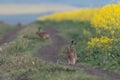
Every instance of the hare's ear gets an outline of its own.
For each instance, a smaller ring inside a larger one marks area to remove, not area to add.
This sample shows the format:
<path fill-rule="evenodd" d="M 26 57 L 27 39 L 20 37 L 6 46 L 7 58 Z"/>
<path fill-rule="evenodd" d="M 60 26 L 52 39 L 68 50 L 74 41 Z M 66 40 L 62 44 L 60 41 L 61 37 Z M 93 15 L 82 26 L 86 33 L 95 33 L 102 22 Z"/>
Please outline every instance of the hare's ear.
<path fill-rule="evenodd" d="M 75 41 L 74 45 L 78 44 L 76 43 Z"/>
<path fill-rule="evenodd" d="M 41 28 L 39 26 L 38 28 L 38 32 L 40 32 Z"/>
<path fill-rule="evenodd" d="M 74 44 L 74 40 L 72 40 L 71 43 L 72 46 Z"/>
<path fill-rule="evenodd" d="M 71 45 L 76 45 L 76 43 L 73 39 L 71 42 Z"/>
<path fill-rule="evenodd" d="M 75 45 L 76 43 L 73 39 L 71 42 L 72 45 Z"/>

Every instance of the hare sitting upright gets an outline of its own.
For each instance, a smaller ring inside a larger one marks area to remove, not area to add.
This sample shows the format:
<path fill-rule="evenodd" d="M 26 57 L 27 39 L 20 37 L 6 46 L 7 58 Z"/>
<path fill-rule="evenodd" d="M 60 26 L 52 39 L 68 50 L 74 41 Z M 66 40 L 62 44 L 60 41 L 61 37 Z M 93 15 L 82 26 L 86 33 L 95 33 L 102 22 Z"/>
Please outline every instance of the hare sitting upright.
<path fill-rule="evenodd" d="M 73 65 L 75 65 L 77 60 L 77 56 L 73 49 L 74 45 L 75 45 L 74 42 L 75 41 L 71 41 L 70 47 L 69 45 L 66 49 L 67 51 L 68 63 L 68 64 Z"/>

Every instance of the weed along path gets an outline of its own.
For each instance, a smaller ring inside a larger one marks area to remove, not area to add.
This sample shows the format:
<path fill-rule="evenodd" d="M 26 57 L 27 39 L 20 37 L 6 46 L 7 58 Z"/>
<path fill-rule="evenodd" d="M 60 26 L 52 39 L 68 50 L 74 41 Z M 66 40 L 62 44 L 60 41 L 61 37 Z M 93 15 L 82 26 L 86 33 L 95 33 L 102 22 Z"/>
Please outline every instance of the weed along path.
<path fill-rule="evenodd" d="M 0 40 L 0 45 L 2 45 L 9 42 L 13 40 L 17 34 L 23 27 L 24 26 L 16 26 L 16 28 L 6 33 Z"/>
<path fill-rule="evenodd" d="M 60 60 L 60 55 L 59 57 L 60 53 L 60 52 L 63 46 L 67 44 L 67 40 L 61 36 L 56 33 L 58 33 L 54 26 L 46 26 L 45 29 L 46 32 L 50 34 L 52 42 L 50 45 L 44 46 L 41 48 L 39 50 L 37 54 L 38 57 L 43 60 L 50 62 L 57 63 L 58 60 Z M 81 65 L 76 64 L 76 65 L 73 66 L 61 64 L 61 65 L 68 66 L 75 69 L 76 70 L 81 70 L 81 69 L 85 72 L 91 75 L 93 75 L 104 78 L 107 80 L 120 80 L 120 74 L 119 74 L 112 72 L 106 71 L 104 70 L 91 68 L 85 67 Z"/>

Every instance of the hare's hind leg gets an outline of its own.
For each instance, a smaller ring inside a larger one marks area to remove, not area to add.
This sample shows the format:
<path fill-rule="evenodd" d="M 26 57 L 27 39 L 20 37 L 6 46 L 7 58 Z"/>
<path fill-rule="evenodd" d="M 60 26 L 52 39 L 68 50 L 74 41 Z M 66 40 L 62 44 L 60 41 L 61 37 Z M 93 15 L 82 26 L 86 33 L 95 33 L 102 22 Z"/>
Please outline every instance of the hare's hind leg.
<path fill-rule="evenodd" d="M 76 59 L 75 58 L 71 61 L 71 65 L 75 65 L 76 63 Z"/>

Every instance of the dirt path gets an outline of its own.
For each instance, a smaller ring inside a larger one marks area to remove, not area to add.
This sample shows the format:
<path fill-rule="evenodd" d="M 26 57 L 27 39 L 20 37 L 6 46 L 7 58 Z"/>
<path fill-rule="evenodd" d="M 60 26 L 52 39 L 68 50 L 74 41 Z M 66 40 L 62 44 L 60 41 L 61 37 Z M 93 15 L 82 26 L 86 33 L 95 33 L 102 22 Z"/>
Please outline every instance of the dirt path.
<path fill-rule="evenodd" d="M 60 36 L 56 33 L 59 33 L 55 30 L 58 30 L 54 28 L 56 27 L 50 26 L 46 26 L 45 31 L 49 33 L 51 37 L 52 41 L 53 42 L 49 45 L 43 47 L 38 51 L 38 55 L 37 56 L 46 61 L 48 61 L 52 62 L 57 63 L 58 60 L 60 60 L 59 54 L 61 50 L 62 47 L 67 44 L 66 38 L 65 40 L 62 36 Z M 103 70 L 90 68 L 85 67 L 81 65 L 75 65 L 73 66 L 67 65 L 64 66 L 69 66 L 77 70 L 81 70 L 81 69 L 87 73 L 91 75 L 93 75 L 104 78 L 107 80 L 120 80 L 120 75 L 116 73 Z M 62 63 L 61 65 L 63 65 Z"/>
<path fill-rule="evenodd" d="M 57 36 L 57 32 L 56 29 L 52 26 L 46 26 L 46 27 L 45 31 L 50 34 L 52 42 L 52 44 L 45 46 L 42 47 L 38 52 L 38 56 L 42 59 L 47 61 L 51 61 L 52 62 L 57 63 L 58 59 L 60 58 L 58 54 L 60 53 L 62 46 L 66 44 L 67 42 L 64 38 L 58 35 Z"/>
<path fill-rule="evenodd" d="M 18 32 L 19 31 L 24 27 L 22 26 L 16 26 L 16 28 L 8 32 L 4 35 L 3 36 L 0 40 L 0 45 L 4 45 L 2 44 L 7 43 L 13 40 Z"/>

